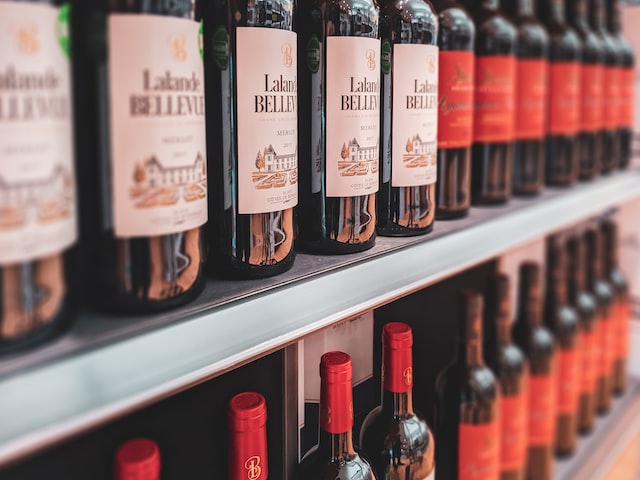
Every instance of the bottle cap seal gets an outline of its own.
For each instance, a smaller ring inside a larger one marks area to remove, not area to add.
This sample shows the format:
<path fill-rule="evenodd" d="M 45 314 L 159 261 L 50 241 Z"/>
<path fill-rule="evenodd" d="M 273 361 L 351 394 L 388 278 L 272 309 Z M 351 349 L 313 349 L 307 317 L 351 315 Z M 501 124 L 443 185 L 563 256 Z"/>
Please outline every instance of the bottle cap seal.
<path fill-rule="evenodd" d="M 160 477 L 160 452 L 157 444 L 152 440 L 144 438 L 137 438 L 126 442 L 118 449 L 115 459 L 115 476 L 116 480 L 158 480 Z"/>
<path fill-rule="evenodd" d="M 350 356 L 344 352 L 336 351 L 326 352 L 321 358 L 320 369 L 320 376 L 323 383 L 351 383 L 352 377 L 352 361 Z"/>
<path fill-rule="evenodd" d="M 260 393 L 254 392 L 244 392 L 236 395 L 230 400 L 228 414 L 229 426 L 232 431 L 250 431 L 262 428 L 266 425 L 267 417 L 266 400 Z"/>
<path fill-rule="evenodd" d="M 398 322 L 391 322 L 384 325 L 382 338 L 383 346 L 382 381 L 384 390 L 391 392 L 400 393 L 411 391 L 413 386 L 412 349 L 413 337 L 411 328 L 406 324 Z"/>

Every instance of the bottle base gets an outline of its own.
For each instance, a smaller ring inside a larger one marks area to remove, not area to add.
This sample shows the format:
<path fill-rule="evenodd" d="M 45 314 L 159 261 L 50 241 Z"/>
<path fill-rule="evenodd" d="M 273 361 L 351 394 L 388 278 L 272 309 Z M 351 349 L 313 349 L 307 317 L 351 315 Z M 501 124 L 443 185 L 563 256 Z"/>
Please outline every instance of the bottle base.
<path fill-rule="evenodd" d="M 452 220 L 459 219 L 467 217 L 469 212 L 469 207 L 461 210 L 436 210 L 436 220 Z"/>
<path fill-rule="evenodd" d="M 509 198 L 500 198 L 482 197 L 472 198 L 472 205 L 477 206 L 498 206 L 505 205 L 509 200 Z"/>
<path fill-rule="evenodd" d="M 209 261 L 206 269 L 208 276 L 234 280 L 249 280 L 273 277 L 283 273 L 291 269 L 294 263 L 295 257 L 295 251 L 292 249 L 288 255 L 278 263 L 271 265 L 251 265 L 240 261 L 236 258 L 232 257 L 215 257 Z"/>
<path fill-rule="evenodd" d="M 374 234 L 371 239 L 365 242 L 356 244 L 347 244 L 327 239 L 315 240 L 309 240 L 297 239 L 295 245 L 297 250 L 310 254 L 331 255 L 339 255 L 363 252 L 372 248 L 375 244 L 376 235 Z"/>
<path fill-rule="evenodd" d="M 11 340 L 0 340 L 0 356 L 17 352 L 35 347 L 54 339 L 68 329 L 71 324 L 71 318 L 68 314 L 68 308 L 64 303 L 56 315 L 50 322 L 34 331 L 27 334 Z"/>
<path fill-rule="evenodd" d="M 425 235 L 429 233 L 433 230 L 433 223 L 427 227 L 419 229 L 413 229 L 405 227 L 400 226 L 396 224 L 389 224 L 383 227 L 376 228 L 376 232 L 378 236 L 395 237 L 409 237 Z"/>

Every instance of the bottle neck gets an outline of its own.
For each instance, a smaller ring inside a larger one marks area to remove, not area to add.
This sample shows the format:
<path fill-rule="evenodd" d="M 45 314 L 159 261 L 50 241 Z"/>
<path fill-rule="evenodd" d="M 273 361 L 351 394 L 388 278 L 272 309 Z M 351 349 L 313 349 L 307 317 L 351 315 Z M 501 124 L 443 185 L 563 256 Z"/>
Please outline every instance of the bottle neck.
<path fill-rule="evenodd" d="M 324 453 L 324 457 L 339 463 L 353 458 L 356 454 L 355 450 L 353 446 L 352 431 L 350 430 L 340 433 L 331 433 L 326 431 L 321 428 L 320 431 L 319 446 L 319 450 Z"/>
<path fill-rule="evenodd" d="M 587 11 L 587 0 L 571 0 L 568 4 L 567 11 L 567 17 L 573 25 L 581 27 L 582 29 L 586 29 L 589 27 Z"/>
<path fill-rule="evenodd" d="M 619 34 L 622 31 L 621 24 L 620 0 L 607 0 L 607 26 L 608 30 L 615 34 Z"/>
<path fill-rule="evenodd" d="M 567 289 L 567 285 L 564 262 L 558 262 L 552 263 L 548 263 L 547 289 L 547 293 L 549 300 L 553 306 L 566 305 L 568 300 Z"/>
<path fill-rule="evenodd" d="M 519 310 L 518 316 L 518 320 L 532 326 L 538 326 L 542 325 L 542 310 L 541 299 L 539 293 L 539 287 L 536 285 L 527 285 L 527 283 L 521 281 L 521 285 L 520 290 L 518 306 Z"/>
<path fill-rule="evenodd" d="M 592 28 L 597 31 L 600 31 L 604 29 L 605 22 L 604 19 L 604 7 L 603 0 L 590 0 L 589 17 L 589 22 Z"/>
<path fill-rule="evenodd" d="M 404 392 L 394 392 L 386 390 L 383 390 L 381 407 L 382 406 L 383 411 L 391 413 L 394 417 L 401 417 L 414 414 L 412 399 L 412 391 Z"/>
<path fill-rule="evenodd" d="M 560 23 L 565 23 L 565 7 L 564 0 L 547 0 L 549 3 L 549 17 L 553 22 Z"/>
<path fill-rule="evenodd" d="M 459 353 L 460 361 L 467 366 L 480 366 L 484 364 L 483 356 L 483 352 L 482 341 L 474 340 L 468 340 L 466 341 L 462 340 L 459 349 Z"/>
<path fill-rule="evenodd" d="M 495 10 L 497 11 L 500 7 L 500 0 L 471 0 L 470 2 L 466 2 L 475 5 L 473 4 L 480 6 L 485 9 L 490 10 Z"/>
<path fill-rule="evenodd" d="M 507 4 L 513 2 L 515 5 L 515 16 L 518 17 L 533 16 L 535 11 L 535 0 L 507 0 Z"/>
<path fill-rule="evenodd" d="M 496 339 L 499 344 L 508 344 L 512 343 L 511 323 L 508 317 L 506 318 L 502 318 L 496 319 L 495 331 Z"/>

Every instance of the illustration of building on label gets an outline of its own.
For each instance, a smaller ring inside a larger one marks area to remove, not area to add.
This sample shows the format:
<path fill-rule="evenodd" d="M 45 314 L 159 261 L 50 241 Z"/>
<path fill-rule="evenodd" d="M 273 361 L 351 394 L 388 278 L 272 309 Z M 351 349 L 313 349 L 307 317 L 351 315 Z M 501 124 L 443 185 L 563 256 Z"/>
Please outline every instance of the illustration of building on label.
<path fill-rule="evenodd" d="M 49 176 L 45 178 L 10 182 L 0 176 L 0 230 L 11 230 L 21 228 L 27 223 L 47 224 L 69 218 L 73 212 L 73 183 L 71 172 L 64 166 L 58 165 Z"/>
<path fill-rule="evenodd" d="M 186 203 L 206 198 L 207 187 L 206 166 L 202 155 L 198 153 L 195 160 L 192 164 L 172 167 L 164 167 L 160 161 L 154 156 L 136 165 L 133 177 L 135 185 L 130 189 L 130 198 L 135 201 L 135 208 L 149 208 L 174 205 L 178 203 L 182 197 Z"/>
<path fill-rule="evenodd" d="M 377 142 L 374 146 L 368 147 L 361 147 L 355 137 L 347 143 L 343 144 L 340 154 L 341 160 L 338 161 L 338 168 L 341 176 L 359 176 L 377 173 L 378 169 L 378 164 L 379 150 Z"/>
<path fill-rule="evenodd" d="M 262 151 L 258 150 L 256 157 L 255 164 L 257 171 L 253 171 L 252 178 L 256 189 L 268 189 L 272 188 L 283 187 L 288 184 L 295 185 L 298 179 L 297 168 L 297 149 L 292 153 L 278 155 L 271 144 Z"/>
<path fill-rule="evenodd" d="M 435 165 L 436 161 L 436 151 L 437 149 L 435 141 L 427 142 L 423 142 L 418 133 L 411 138 L 408 138 L 405 148 L 407 153 L 403 154 L 403 163 L 406 168 L 412 168 L 425 167 L 429 165 Z"/>

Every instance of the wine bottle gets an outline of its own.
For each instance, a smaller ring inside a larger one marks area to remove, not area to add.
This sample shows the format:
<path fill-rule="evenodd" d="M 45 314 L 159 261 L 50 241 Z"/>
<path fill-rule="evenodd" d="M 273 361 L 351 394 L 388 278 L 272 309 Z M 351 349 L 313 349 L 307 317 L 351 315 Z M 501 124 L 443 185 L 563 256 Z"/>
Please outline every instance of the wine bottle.
<path fill-rule="evenodd" d="M 263 1 L 240 3 L 219 0 L 203 3 L 204 19 L 204 46 L 206 77 L 207 150 L 213 185 L 209 203 L 211 219 L 207 226 L 211 271 L 233 278 L 260 278 L 278 274 L 292 267 L 295 255 L 293 245 L 295 227 L 293 210 L 298 200 L 297 38 L 293 30 L 294 0 L 284 0 L 273 3 Z"/>
<path fill-rule="evenodd" d="M 306 161 L 300 163 L 300 203 L 298 210 L 300 233 L 298 243 L 302 249 L 318 253 L 333 254 L 349 253 L 366 250 L 375 244 L 376 196 L 379 181 L 380 125 L 380 41 L 378 37 L 378 6 L 373 0 L 319 0 L 315 2 L 301 2 L 298 11 L 298 51 L 300 68 L 299 89 L 299 149 Z"/>
<path fill-rule="evenodd" d="M 548 66 L 547 57 L 549 46 L 549 37 L 544 28 L 535 18 L 535 0 L 502 1 L 502 8 L 516 26 L 518 32 L 516 54 L 517 58 L 516 77 L 516 100 L 515 109 L 516 113 L 513 176 L 513 194 L 518 195 L 535 195 L 540 192 L 544 184 L 545 154 L 545 119 L 547 104 L 547 96 Z"/>
<path fill-rule="evenodd" d="M 631 307 L 628 282 L 619 267 L 618 250 L 618 226 L 613 220 L 609 219 L 602 223 L 601 228 L 603 240 L 604 276 L 610 284 L 613 289 L 614 300 L 613 311 L 616 326 L 615 328 L 613 352 L 614 356 L 613 373 L 613 390 L 615 394 L 620 395 L 625 392 L 627 381 L 627 361 L 629 349 L 630 333 Z"/>
<path fill-rule="evenodd" d="M 434 0 L 433 3 L 439 16 L 438 44 L 439 48 L 438 115 L 438 136 L 436 198 L 436 219 L 451 219 L 467 216 L 471 199 L 471 149 L 473 129 L 474 74 L 475 56 L 474 51 L 475 27 L 471 18 L 457 0 Z"/>
<path fill-rule="evenodd" d="M 529 374 L 527 361 L 522 350 L 513 343 L 511 332 L 510 303 L 510 284 L 508 275 L 500 274 L 492 281 L 492 290 L 489 297 L 488 314 L 489 320 L 485 322 L 484 350 L 487 363 L 498 380 L 501 394 L 500 407 L 500 480 L 524 480 L 526 467 L 528 416 L 528 390 Z"/>
<path fill-rule="evenodd" d="M 513 144 L 515 129 L 516 46 L 517 32 L 514 26 L 499 12 L 499 0 L 466 0 L 465 4 L 469 8 L 476 26 L 476 36 L 475 49 L 476 57 L 475 70 L 474 141 L 472 149 L 472 203 L 477 204 L 504 204 L 511 196 L 513 157 Z"/>
<path fill-rule="evenodd" d="M 500 427 L 499 410 L 500 392 L 497 380 L 489 368 L 484 364 L 482 348 L 482 329 L 483 299 L 480 293 L 469 290 L 462 291 L 460 323 L 454 362 L 439 373 L 436 384 L 437 398 L 436 454 L 437 474 L 438 479 L 481 480 L 498 479 L 500 470 Z"/>
<path fill-rule="evenodd" d="M 236 395 L 230 400 L 228 414 L 230 438 L 229 443 L 229 473 L 228 480 L 267 480 L 269 476 L 266 431 L 267 411 L 265 398 L 260 394 L 255 392 L 244 392 Z"/>
<path fill-rule="evenodd" d="M 438 20 L 432 6 L 423 0 L 410 0 L 403 2 L 383 0 L 380 5 L 381 60 L 380 64 L 382 93 L 380 106 L 382 147 L 379 174 L 380 189 L 377 194 L 377 233 L 384 236 L 408 236 L 424 234 L 432 230 L 435 217 L 435 183 L 437 178 L 438 62 Z"/>
<path fill-rule="evenodd" d="M 79 43 L 76 51 L 80 60 L 76 73 L 76 90 L 82 92 L 77 118 L 79 157 L 92 160 L 79 162 L 81 196 L 84 207 L 82 220 L 85 249 L 86 278 L 96 278 L 89 285 L 93 301 L 106 309 L 117 311 L 144 312 L 163 310 L 186 302 L 198 294 L 202 285 L 202 226 L 207 220 L 207 176 L 205 134 L 204 74 L 200 45 L 199 9 L 194 0 L 179 1 L 117 2 L 103 0 L 94 2 L 77 2 L 73 17 Z"/>
<path fill-rule="evenodd" d="M 567 292 L 566 257 L 564 249 L 558 237 L 548 237 L 546 244 L 546 288 L 544 317 L 546 326 L 554 335 L 557 347 L 557 402 L 556 407 L 557 417 L 555 444 L 556 455 L 563 457 L 571 455 L 575 450 L 577 442 L 577 426 L 581 360 L 580 356 L 581 350 L 578 312 L 570 305 Z"/>
<path fill-rule="evenodd" d="M 619 85 L 618 116 L 618 126 L 617 130 L 619 145 L 620 162 L 618 167 L 625 168 L 629 165 L 631 157 L 631 149 L 633 133 L 634 119 L 635 57 L 633 49 L 622 34 L 620 4 L 619 0 L 607 0 L 607 26 L 616 44 L 621 61 L 618 74 L 620 81 Z"/>
<path fill-rule="evenodd" d="M 152 440 L 145 438 L 137 438 L 128 441 L 119 447 L 115 457 L 115 469 L 114 480 L 160 480 L 161 465 L 160 452 L 157 444 Z"/>
<path fill-rule="evenodd" d="M 354 448 L 352 438 L 353 416 L 352 383 L 352 366 L 351 357 L 344 352 L 333 351 L 324 354 L 321 359 L 320 368 L 321 386 L 319 444 L 306 454 L 299 465 L 295 478 L 299 480 L 376 480 L 376 477 L 368 461 Z"/>
<path fill-rule="evenodd" d="M 573 236 L 568 239 L 566 247 L 568 258 L 568 288 L 569 300 L 576 310 L 579 316 L 580 346 L 580 379 L 578 409 L 578 429 L 581 434 L 586 434 L 593 430 L 595 423 L 596 401 L 596 384 L 598 369 L 598 345 L 597 306 L 595 298 L 586 287 L 585 257 L 586 253 L 584 243 L 580 236 Z"/>
<path fill-rule="evenodd" d="M 540 265 L 532 262 L 525 262 L 520 267 L 519 275 L 520 277 L 517 318 L 513 328 L 514 339 L 524 352 L 529 362 L 530 374 L 528 407 L 529 411 L 527 479 L 548 480 L 553 479 L 554 447 L 556 424 L 557 372 L 555 346 L 552 333 L 543 325 Z"/>
<path fill-rule="evenodd" d="M 620 94 L 620 75 L 621 59 L 614 39 L 605 28 L 605 11 L 604 0 L 589 0 L 589 21 L 591 28 L 595 31 L 603 45 L 604 57 L 602 120 L 603 149 L 601 161 L 601 173 L 609 173 L 616 168 L 620 157 L 620 142 L 618 138 L 617 123 L 617 105 Z"/>
<path fill-rule="evenodd" d="M 0 353 L 31 344 L 60 331 L 63 326 L 67 292 L 64 253 L 77 239 L 77 216 L 73 137 L 69 20 L 69 5 L 53 0 L 0 2 L 0 70 L 2 74 L 0 93 L 0 143 Z"/>
<path fill-rule="evenodd" d="M 435 465 L 434 460 L 435 450 L 433 436 L 423 416 L 414 411 L 412 402 L 413 374 L 412 348 L 413 340 L 412 329 L 407 325 L 399 322 L 391 322 L 384 325 L 382 337 L 382 398 L 381 405 L 370 412 L 365 419 L 360 434 L 360 445 L 370 460 L 378 479 L 410 480 L 435 480 Z"/>
<path fill-rule="evenodd" d="M 566 22 L 564 0 L 538 0 L 538 16 L 546 27 L 550 37 L 549 58 L 549 84 L 548 105 L 546 182 L 550 185 L 566 186 L 575 182 L 578 177 L 579 162 L 578 139 L 580 107 L 580 86 L 581 81 L 580 62 L 582 58 L 582 48 L 578 35 Z"/>
<path fill-rule="evenodd" d="M 567 4 L 567 20 L 579 37 L 582 43 L 581 82 L 580 115 L 578 139 L 579 165 L 579 179 L 588 180 L 598 175 L 600 171 L 600 164 L 603 153 L 602 116 L 603 100 L 604 48 L 600 39 L 589 26 L 587 15 L 587 0 L 569 0 Z"/>
<path fill-rule="evenodd" d="M 585 235 L 587 255 L 587 286 L 596 299 L 597 305 L 596 335 L 597 339 L 598 359 L 597 385 L 596 394 L 596 407 L 599 414 L 607 413 L 610 409 L 612 397 L 612 379 L 613 357 L 615 337 L 615 320 L 613 316 L 613 306 L 614 294 L 610 284 L 603 278 L 602 238 L 598 229 L 590 228 Z"/>

